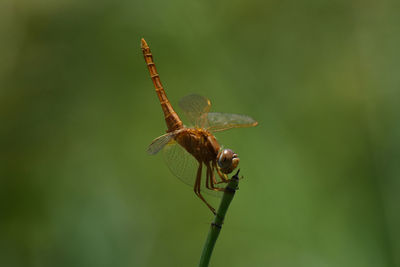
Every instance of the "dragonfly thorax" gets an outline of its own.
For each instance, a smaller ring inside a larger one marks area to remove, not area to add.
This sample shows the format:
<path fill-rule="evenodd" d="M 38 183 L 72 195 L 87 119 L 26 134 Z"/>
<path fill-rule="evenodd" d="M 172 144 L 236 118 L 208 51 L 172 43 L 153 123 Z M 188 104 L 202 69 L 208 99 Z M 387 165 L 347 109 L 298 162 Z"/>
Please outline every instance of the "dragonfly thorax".
<path fill-rule="evenodd" d="M 175 138 L 178 143 L 183 147 L 184 147 L 186 151 L 193 155 L 198 161 L 205 162 L 216 161 L 217 157 L 220 150 L 220 146 L 215 137 L 211 133 L 204 129 L 198 128 L 186 128 L 179 133 Z"/>

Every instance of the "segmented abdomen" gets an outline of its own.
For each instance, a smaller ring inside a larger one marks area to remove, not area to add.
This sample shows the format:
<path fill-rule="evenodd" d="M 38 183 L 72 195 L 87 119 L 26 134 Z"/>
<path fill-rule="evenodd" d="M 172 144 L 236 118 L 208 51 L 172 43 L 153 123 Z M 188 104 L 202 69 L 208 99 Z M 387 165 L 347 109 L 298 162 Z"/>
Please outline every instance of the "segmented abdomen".
<path fill-rule="evenodd" d="M 156 69 L 152 54 L 149 47 L 144 39 L 142 39 L 141 42 L 142 51 L 152 80 L 158 97 L 164 114 L 164 118 L 166 122 L 168 128 L 167 132 L 171 132 L 183 128 L 183 124 L 176 112 L 174 110 L 167 97 Z"/>

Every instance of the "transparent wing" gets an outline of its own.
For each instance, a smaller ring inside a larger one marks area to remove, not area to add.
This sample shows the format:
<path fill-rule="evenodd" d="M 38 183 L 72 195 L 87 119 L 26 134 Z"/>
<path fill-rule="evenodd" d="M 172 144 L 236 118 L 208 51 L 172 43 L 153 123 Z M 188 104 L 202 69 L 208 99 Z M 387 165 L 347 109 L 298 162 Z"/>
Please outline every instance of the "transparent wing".
<path fill-rule="evenodd" d="M 163 150 L 164 158 L 167 165 L 173 174 L 186 184 L 193 188 L 196 178 L 198 168 L 199 164 L 197 160 L 181 146 L 174 141 L 168 143 Z M 201 188 L 201 192 L 211 196 L 218 197 L 222 197 L 222 192 L 218 192 L 207 189 L 205 185 L 206 177 L 206 169 L 204 166 L 202 170 Z"/>
<path fill-rule="evenodd" d="M 208 123 L 208 130 L 214 132 L 222 131 L 233 128 L 254 127 L 259 123 L 252 118 L 246 115 L 237 114 L 221 113 L 208 113 L 207 117 Z"/>
<path fill-rule="evenodd" d="M 202 128 L 206 126 L 207 122 L 207 114 L 210 110 L 211 104 L 210 100 L 202 96 L 196 94 L 192 94 L 184 97 L 179 101 L 179 105 L 184 112 L 187 118 L 193 126 L 196 126 Z"/>
<path fill-rule="evenodd" d="M 164 135 L 160 136 L 152 141 L 147 150 L 147 153 L 154 155 L 158 153 L 168 142 L 170 142 L 175 134 L 173 131 L 172 133 L 168 133 Z"/>

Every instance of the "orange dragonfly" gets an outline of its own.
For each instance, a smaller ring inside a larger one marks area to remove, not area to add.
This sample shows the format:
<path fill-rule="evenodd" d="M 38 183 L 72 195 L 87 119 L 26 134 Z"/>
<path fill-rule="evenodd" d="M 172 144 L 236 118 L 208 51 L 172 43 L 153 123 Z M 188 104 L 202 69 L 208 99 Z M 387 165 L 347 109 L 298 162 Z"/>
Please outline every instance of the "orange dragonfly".
<path fill-rule="evenodd" d="M 189 95 L 180 100 L 179 104 L 182 109 L 189 120 L 193 124 L 193 128 L 185 127 L 178 115 L 174 110 L 167 97 L 156 69 L 152 54 L 148 45 L 143 38 L 141 44 L 142 51 L 152 80 L 164 114 L 164 118 L 167 126 L 167 133 L 155 139 L 148 148 L 147 152 L 153 155 L 163 150 L 167 164 L 173 174 L 189 185 L 194 187 L 194 192 L 208 207 L 216 215 L 215 209 L 206 201 L 201 192 L 214 195 L 225 190 L 218 186 L 219 184 L 229 182 L 228 175 L 239 165 L 239 156 L 230 149 L 222 149 L 213 134 L 213 133 L 233 128 L 252 127 L 259 123 L 250 117 L 245 115 L 221 113 L 210 113 L 211 103 L 207 98 L 197 95 Z M 205 179 L 202 180 L 203 165 L 205 168 Z M 219 181 L 217 181 L 216 174 L 218 175 Z M 193 173 L 197 170 L 197 174 Z"/>

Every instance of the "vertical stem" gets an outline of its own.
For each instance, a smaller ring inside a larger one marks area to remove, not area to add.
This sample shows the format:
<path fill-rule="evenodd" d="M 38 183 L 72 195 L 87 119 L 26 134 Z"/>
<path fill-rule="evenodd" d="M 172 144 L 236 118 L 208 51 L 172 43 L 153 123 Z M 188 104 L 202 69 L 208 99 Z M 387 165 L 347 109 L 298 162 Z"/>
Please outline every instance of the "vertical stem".
<path fill-rule="evenodd" d="M 238 175 L 240 170 L 238 170 L 236 174 L 230 179 L 230 181 L 226 187 L 220 205 L 213 221 L 211 224 L 209 232 L 205 243 L 203 249 L 199 265 L 199 267 L 208 267 L 212 253 L 216 242 L 222 227 L 225 216 L 228 208 L 232 200 L 237 189 L 239 180 Z"/>

